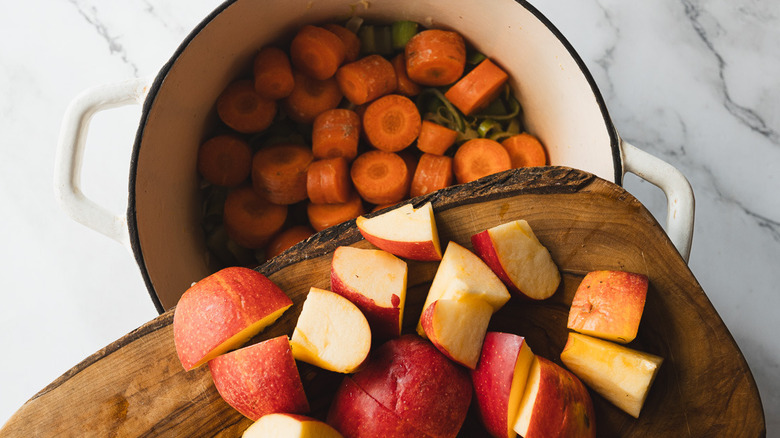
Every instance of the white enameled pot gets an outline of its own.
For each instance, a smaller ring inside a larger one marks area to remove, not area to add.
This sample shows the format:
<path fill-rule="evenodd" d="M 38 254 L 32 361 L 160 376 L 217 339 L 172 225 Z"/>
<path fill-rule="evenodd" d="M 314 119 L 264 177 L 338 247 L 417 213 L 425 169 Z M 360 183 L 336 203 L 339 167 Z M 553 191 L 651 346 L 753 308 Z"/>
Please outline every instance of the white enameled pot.
<path fill-rule="evenodd" d="M 449 28 L 461 32 L 474 46 L 508 71 L 515 93 L 522 105 L 526 130 L 538 136 L 548 148 L 551 164 L 579 168 L 621 185 L 624 174 L 629 171 L 661 188 L 667 197 L 666 231 L 684 259 L 689 255 L 693 231 L 694 199 L 690 184 L 676 168 L 620 139 L 594 80 L 571 45 L 545 17 L 526 1 L 504 0 L 230 0 L 218 7 L 190 34 L 155 78 L 136 79 L 86 90 L 71 103 L 64 117 L 55 169 L 55 190 L 62 207 L 72 218 L 122 243 L 132 251 L 157 309 L 161 312 L 175 305 L 180 295 L 194 282 L 210 273 L 201 222 L 196 161 L 198 146 L 215 125 L 214 101 L 227 84 L 246 70 L 258 48 L 290 33 L 303 24 L 342 20 L 356 14 L 370 21 L 414 20 L 430 27 Z M 132 155 L 127 216 L 118 216 L 82 195 L 79 178 L 83 150 L 91 116 L 99 111 L 126 104 L 144 104 Z"/>

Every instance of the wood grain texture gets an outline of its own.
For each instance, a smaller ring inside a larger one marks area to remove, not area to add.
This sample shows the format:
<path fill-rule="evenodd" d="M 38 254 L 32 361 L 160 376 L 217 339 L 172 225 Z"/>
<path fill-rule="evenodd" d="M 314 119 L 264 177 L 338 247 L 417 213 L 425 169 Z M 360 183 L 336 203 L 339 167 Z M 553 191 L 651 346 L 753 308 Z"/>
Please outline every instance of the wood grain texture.
<path fill-rule="evenodd" d="M 595 269 L 617 269 L 643 273 L 650 279 L 647 303 L 637 338 L 628 346 L 664 357 L 665 360 L 638 420 L 626 415 L 592 391 L 599 437 L 707 437 L 712 436 L 765 437 L 765 419 L 754 379 L 736 343 L 694 277 L 658 223 L 637 200 L 620 187 L 581 171 L 559 167 L 512 170 L 462 186 L 457 186 L 412 200 L 415 205 L 433 201 L 442 244 L 453 240 L 471 249 L 470 235 L 513 219 L 527 219 L 541 242 L 547 246 L 563 275 L 562 285 L 552 298 L 537 304 L 512 300 L 493 317 L 490 328 L 524 335 L 535 353 L 561 364 L 559 357 L 567 336 L 566 319 L 573 294 L 585 273 Z M 223 403 L 215 389 L 206 366 L 185 373 L 176 355 L 171 332 L 174 308 L 84 360 L 29 400 L 0 430 L 0 436 L 238 436 L 251 422 Z M 291 296 L 295 306 L 251 342 L 291 333 L 309 287 L 329 288 L 330 253 L 339 245 L 369 247 L 351 221 L 315 235 L 259 268 Z M 312 408 L 312 415 L 323 419 L 340 376 L 299 362 L 299 368 Z M 406 331 L 413 331 L 437 263 L 409 262 L 409 287 L 404 325 Z M 486 436 L 474 415 L 470 415 L 460 435 L 466 437 Z"/>

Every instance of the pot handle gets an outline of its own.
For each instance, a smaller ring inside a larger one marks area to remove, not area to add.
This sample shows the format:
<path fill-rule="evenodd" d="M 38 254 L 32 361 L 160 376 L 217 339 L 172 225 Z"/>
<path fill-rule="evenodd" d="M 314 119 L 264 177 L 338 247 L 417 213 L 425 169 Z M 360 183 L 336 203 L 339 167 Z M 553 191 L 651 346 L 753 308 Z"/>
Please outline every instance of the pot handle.
<path fill-rule="evenodd" d="M 666 232 L 682 257 L 687 263 L 689 259 L 693 235 L 695 202 L 692 187 L 684 175 L 672 165 L 632 145 L 621 139 L 624 168 L 624 172 L 630 172 L 660 188 L 665 193 L 667 200 Z"/>
<path fill-rule="evenodd" d="M 55 159 L 54 178 L 54 191 L 59 205 L 70 218 L 120 243 L 127 249 L 131 250 L 127 221 L 125 215 L 117 215 L 85 196 L 81 189 L 81 173 L 83 154 L 90 122 L 93 116 L 100 111 L 127 105 L 143 103 L 153 80 L 146 78 L 136 78 L 115 83 L 102 85 L 85 90 L 70 103 L 64 114 L 59 136 Z"/>

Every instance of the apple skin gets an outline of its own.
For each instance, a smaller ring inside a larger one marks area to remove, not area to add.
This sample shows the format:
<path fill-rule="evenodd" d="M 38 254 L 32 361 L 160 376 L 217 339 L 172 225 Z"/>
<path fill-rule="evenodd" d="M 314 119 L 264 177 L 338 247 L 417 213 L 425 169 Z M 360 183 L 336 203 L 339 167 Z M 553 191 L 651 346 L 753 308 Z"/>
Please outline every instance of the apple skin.
<path fill-rule="evenodd" d="M 434 301 L 421 315 L 420 324 L 427 337 L 433 345 L 449 359 L 472 370 L 476 368 L 489 322 L 493 312 L 492 306 L 479 298 L 465 298 L 461 300 L 454 300 L 442 299 Z"/>
<path fill-rule="evenodd" d="M 243 432 L 242 438 L 263 438 L 283 436 L 289 438 L 343 438 L 343 436 L 331 426 L 325 423 L 310 417 L 298 414 L 278 413 L 264 415 Z"/>
<path fill-rule="evenodd" d="M 513 283 L 504 269 L 501 263 L 495 248 L 493 245 L 488 229 L 471 236 L 472 247 L 474 251 L 493 271 L 500 280 L 506 285 L 508 290 L 513 293 L 524 297 Z"/>
<path fill-rule="evenodd" d="M 630 342 L 635 339 L 644 309 L 648 287 L 648 277 L 642 274 L 619 271 L 609 271 L 603 270 L 589 272 L 582 280 L 573 298 L 567 322 L 567 328 L 588 335 L 624 344 Z"/>
<path fill-rule="evenodd" d="M 464 368 L 460 367 L 448 359 L 428 341 L 416 335 L 408 334 L 386 342 L 377 348 L 371 359 L 363 369 L 352 376 L 353 381 L 378 402 L 392 411 L 413 427 L 433 437 L 455 437 L 465 420 L 472 397 L 472 385 L 468 374 Z"/>
<path fill-rule="evenodd" d="M 304 414 L 310 411 L 308 402 L 296 364 L 286 335 L 274 338 L 221 355 L 208 362 L 208 367 L 211 373 L 214 384 L 223 400 L 243 415 L 255 421 L 264 415 L 278 412 Z"/>
<path fill-rule="evenodd" d="M 431 203 L 429 202 L 415 210 L 411 204 L 406 204 L 371 218 L 360 216 L 356 218 L 356 226 L 363 237 L 375 246 L 399 257 L 419 261 L 441 261 L 442 255 L 437 228 Z"/>
<path fill-rule="evenodd" d="M 204 363 L 220 354 L 241 346 L 253 336 L 272 323 L 288 308 L 293 304 L 289 297 L 277 286 L 265 276 L 251 269 L 240 267 L 230 267 L 221 270 L 197 282 L 186 291 L 179 300 L 175 309 L 173 325 L 174 340 L 178 356 L 185 370 L 189 370 Z"/>

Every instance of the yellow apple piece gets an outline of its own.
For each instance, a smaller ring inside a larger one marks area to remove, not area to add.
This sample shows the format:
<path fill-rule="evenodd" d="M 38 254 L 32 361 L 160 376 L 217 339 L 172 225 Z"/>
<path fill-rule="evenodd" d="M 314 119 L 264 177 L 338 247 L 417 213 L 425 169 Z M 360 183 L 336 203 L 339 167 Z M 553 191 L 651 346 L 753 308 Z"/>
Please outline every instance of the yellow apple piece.
<path fill-rule="evenodd" d="M 334 292 L 312 287 L 305 300 L 291 339 L 293 355 L 297 359 L 330 371 L 345 373 L 354 372 L 367 358 L 371 344 L 371 331 L 367 319 L 355 304 Z"/>
<path fill-rule="evenodd" d="M 421 317 L 421 325 L 431 343 L 450 359 L 470 369 L 476 368 L 480 355 L 483 342 L 493 310 L 492 306 L 483 300 L 472 297 L 465 297 L 459 300 L 441 299 L 436 301 L 429 306 Z"/>
<path fill-rule="evenodd" d="M 474 251 L 496 274 L 514 294 L 534 300 L 541 300 L 546 299 L 553 295 L 559 286 L 561 278 L 560 273 L 548 250 L 537 238 L 527 221 L 523 220 L 517 220 L 490 228 L 471 237 L 472 244 Z"/>
<path fill-rule="evenodd" d="M 283 413 L 275 413 L 265 415 L 259 419 L 243 432 L 242 438 L 343 438 L 343 436 L 331 426 L 323 422 L 307 416 Z"/>
<path fill-rule="evenodd" d="M 648 277 L 642 274 L 620 271 L 610 271 L 603 270 L 590 272 L 583 278 L 573 298 L 568 318 L 567 327 L 572 330 L 588 335 L 625 344 L 633 340 L 636 336 L 644 308 L 648 289 Z"/>
<path fill-rule="evenodd" d="M 202 364 L 221 354 L 239 347 L 263 329 L 277 320 L 293 303 L 285 293 L 265 276 L 251 269 L 240 267 L 229 267 L 216 272 L 192 285 L 180 298 L 175 309 L 173 325 L 175 347 L 179 358 L 185 370 L 189 370 Z"/>
<path fill-rule="evenodd" d="M 560 358 L 566 366 L 591 388 L 613 404 L 633 417 L 638 418 L 649 391 L 663 361 L 661 357 L 629 348 L 609 341 L 594 338 L 586 335 L 570 332 Z"/>
<path fill-rule="evenodd" d="M 432 206 L 429 202 L 415 210 L 411 204 L 405 204 L 392 210 L 370 218 L 360 216 L 356 218 L 356 226 L 365 239 L 377 247 L 397 256 L 413 260 L 424 261 L 441 261 L 442 255 Z"/>

